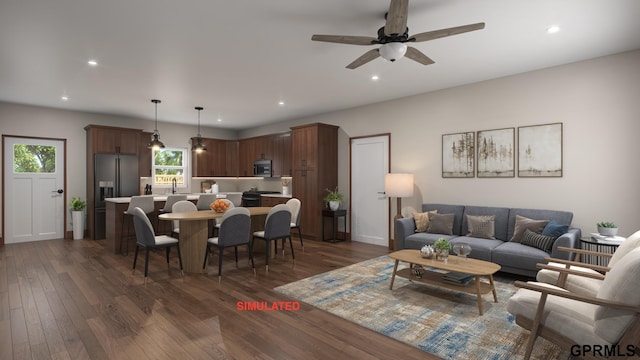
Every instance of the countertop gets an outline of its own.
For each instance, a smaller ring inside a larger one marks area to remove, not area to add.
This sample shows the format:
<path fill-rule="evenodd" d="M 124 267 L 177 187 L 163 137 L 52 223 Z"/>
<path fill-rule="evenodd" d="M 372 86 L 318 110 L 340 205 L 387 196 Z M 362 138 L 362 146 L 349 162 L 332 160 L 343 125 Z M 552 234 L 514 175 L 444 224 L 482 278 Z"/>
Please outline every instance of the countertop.
<path fill-rule="evenodd" d="M 131 197 L 118 197 L 116 198 L 105 198 L 105 202 L 122 203 L 128 203 L 131 201 Z M 190 193 L 183 195 L 187 195 L 187 200 L 197 200 L 202 193 Z M 155 201 L 166 201 L 168 195 L 161 195 L 152 195 Z M 223 198 L 230 194 L 243 194 L 240 192 L 220 192 L 216 195 L 221 195 L 220 198 Z M 178 195 L 182 195 L 179 192 Z"/>
<path fill-rule="evenodd" d="M 292 198 L 292 195 L 288 194 L 289 195 L 279 194 L 262 194 L 261 196 L 265 197 L 269 197 L 286 198 Z"/>

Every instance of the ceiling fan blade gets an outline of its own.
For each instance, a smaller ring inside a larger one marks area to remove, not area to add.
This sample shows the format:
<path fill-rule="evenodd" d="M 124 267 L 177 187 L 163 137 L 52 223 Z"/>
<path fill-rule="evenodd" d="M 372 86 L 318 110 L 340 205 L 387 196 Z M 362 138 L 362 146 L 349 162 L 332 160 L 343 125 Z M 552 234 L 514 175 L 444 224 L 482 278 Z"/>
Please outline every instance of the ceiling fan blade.
<path fill-rule="evenodd" d="M 424 65 L 429 65 L 434 63 L 434 61 L 430 58 L 420 51 L 413 47 L 407 47 L 406 54 L 405 52 L 405 57 L 406 57 Z"/>
<path fill-rule="evenodd" d="M 407 41 L 414 42 L 420 42 L 432 40 L 445 37 L 459 34 L 463 33 L 477 30 L 484 29 L 486 23 L 476 23 L 467 25 L 449 28 L 443 29 L 427 32 L 417 34 L 410 37 Z"/>
<path fill-rule="evenodd" d="M 379 51 L 378 49 L 374 49 L 369 51 L 368 51 L 364 54 L 348 65 L 345 67 L 349 69 L 354 69 L 367 63 L 379 57 L 380 56 Z"/>
<path fill-rule="evenodd" d="M 336 43 L 355 45 L 369 45 L 378 44 L 378 39 L 372 37 L 358 36 L 329 35 L 313 35 L 312 38 L 313 41 L 318 41 Z"/>
<path fill-rule="evenodd" d="M 389 36 L 393 34 L 404 34 L 407 28 L 408 4 L 408 0 L 391 0 L 389 10 L 386 16 L 386 23 L 384 29 L 385 35 Z"/>

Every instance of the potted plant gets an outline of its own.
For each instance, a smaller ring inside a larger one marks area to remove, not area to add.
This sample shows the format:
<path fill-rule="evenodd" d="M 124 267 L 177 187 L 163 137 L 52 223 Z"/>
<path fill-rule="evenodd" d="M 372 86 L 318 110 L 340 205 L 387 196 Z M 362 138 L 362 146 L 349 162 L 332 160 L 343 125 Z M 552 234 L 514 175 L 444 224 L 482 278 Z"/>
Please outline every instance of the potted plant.
<path fill-rule="evenodd" d="M 340 203 L 343 199 L 343 195 L 339 193 L 338 188 L 337 186 L 334 190 L 324 189 L 329 193 L 324 197 L 324 201 L 328 203 L 331 210 L 334 211 L 338 210 Z"/>
<path fill-rule="evenodd" d="M 604 236 L 612 236 L 610 237 L 616 236 L 616 235 L 618 231 L 618 227 L 615 223 L 607 221 L 605 221 L 597 223 L 598 233 Z"/>
<path fill-rule="evenodd" d="M 447 239 L 443 238 L 439 238 L 434 242 L 433 247 L 436 253 L 436 259 L 439 260 L 446 260 L 452 247 L 450 242 Z"/>
<path fill-rule="evenodd" d="M 75 240 L 84 239 L 84 211 L 86 207 L 86 202 L 78 197 L 73 197 L 71 201 L 72 213 L 73 239 Z"/>

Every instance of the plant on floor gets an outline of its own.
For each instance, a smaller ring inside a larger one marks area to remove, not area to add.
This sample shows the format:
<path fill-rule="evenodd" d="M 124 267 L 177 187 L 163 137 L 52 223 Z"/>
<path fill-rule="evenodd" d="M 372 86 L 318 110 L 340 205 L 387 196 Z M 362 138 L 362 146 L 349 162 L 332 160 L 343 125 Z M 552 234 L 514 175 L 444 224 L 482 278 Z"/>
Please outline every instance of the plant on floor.
<path fill-rule="evenodd" d="M 336 201 L 340 202 L 344 199 L 343 198 L 342 194 L 338 192 L 338 187 L 337 187 L 333 190 L 325 189 L 328 193 L 324 198 L 324 202 Z"/>
<path fill-rule="evenodd" d="M 81 211 L 85 209 L 86 207 L 86 201 L 83 200 L 78 197 L 73 197 L 71 201 L 71 206 L 73 211 Z"/>

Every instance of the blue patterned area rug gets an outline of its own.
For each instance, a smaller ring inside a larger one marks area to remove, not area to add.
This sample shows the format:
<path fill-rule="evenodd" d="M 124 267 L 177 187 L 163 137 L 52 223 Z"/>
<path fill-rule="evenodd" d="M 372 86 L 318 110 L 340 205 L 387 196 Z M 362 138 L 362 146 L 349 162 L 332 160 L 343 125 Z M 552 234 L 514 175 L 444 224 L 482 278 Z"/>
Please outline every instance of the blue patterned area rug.
<path fill-rule="evenodd" d="M 396 277 L 393 290 L 389 290 L 390 276 L 393 269 L 393 260 L 386 255 L 274 288 L 275 291 L 304 302 L 335 315 L 403 342 L 445 359 L 522 359 L 529 333 L 519 327 L 512 316 L 506 310 L 506 303 L 517 289 L 513 284 L 514 280 L 498 276 L 494 277 L 498 295 L 498 303 L 493 303 L 493 297 L 490 293 L 483 296 L 484 315 L 479 316 L 476 296 L 447 290 Z M 532 359 L 567 359 L 570 354 L 541 338 L 537 338 Z M 402 261 L 398 269 L 403 268 Z"/>

